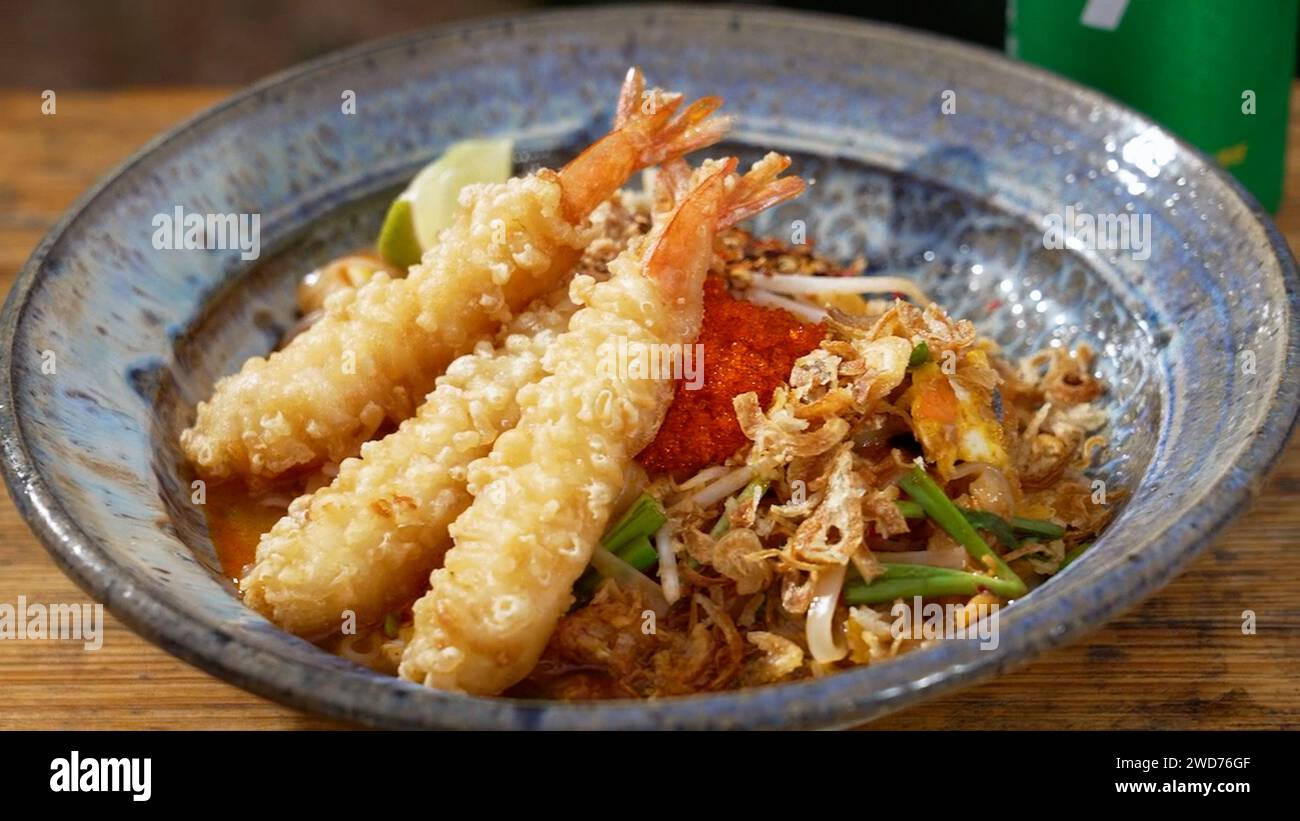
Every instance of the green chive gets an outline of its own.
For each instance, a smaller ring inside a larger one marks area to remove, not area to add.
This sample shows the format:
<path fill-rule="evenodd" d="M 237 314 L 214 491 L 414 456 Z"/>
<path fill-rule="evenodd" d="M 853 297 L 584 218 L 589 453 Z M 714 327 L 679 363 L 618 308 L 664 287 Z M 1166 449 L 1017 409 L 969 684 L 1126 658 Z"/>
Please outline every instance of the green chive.
<path fill-rule="evenodd" d="M 1018 517 L 1013 517 L 1010 522 L 1011 527 L 1017 531 L 1039 537 L 1050 541 L 1062 538 L 1065 534 L 1065 528 L 1047 520 Z"/>
<path fill-rule="evenodd" d="M 386 615 L 383 626 L 383 631 L 386 637 L 390 639 L 396 639 L 399 635 L 399 624 L 397 614 L 392 611 Z"/>
<path fill-rule="evenodd" d="M 1005 548 L 1010 549 L 1018 545 L 1023 540 L 1016 536 L 1017 531 L 1036 541 L 1045 539 L 1049 541 L 1061 538 L 1065 535 L 1065 528 L 1046 520 L 1018 517 L 1008 520 L 991 512 L 964 508 L 957 508 L 975 528 L 992 533 Z M 921 518 L 924 514 L 923 509 L 914 502 L 900 501 L 896 503 L 906 518 Z"/>
<path fill-rule="evenodd" d="M 910 355 L 908 363 L 908 368 L 915 368 L 927 362 L 930 358 L 930 352 L 928 345 L 925 341 L 920 341 L 913 349 Z"/>
<path fill-rule="evenodd" d="M 624 514 L 606 533 L 601 539 L 601 543 L 612 552 L 618 553 L 618 549 L 641 536 L 650 536 L 659 530 L 667 520 L 666 514 L 658 501 L 648 494 L 643 493 L 628 509 Z"/>
<path fill-rule="evenodd" d="M 977 529 L 986 531 L 994 535 L 1004 548 L 1009 550 L 1017 546 L 1019 541 L 1015 536 L 1011 526 L 1005 519 L 991 512 L 963 508 L 959 508 L 963 516 Z"/>
<path fill-rule="evenodd" d="M 924 510 L 918 503 L 908 500 L 898 500 L 895 504 L 904 517 L 910 519 L 924 518 L 925 514 Z"/>
<path fill-rule="evenodd" d="M 1063 569 L 1081 556 L 1093 543 L 1087 542 L 1078 545 L 1068 551 L 1063 558 L 1057 572 Z"/>
<path fill-rule="evenodd" d="M 931 597 L 953 595 L 974 595 L 985 589 L 1007 599 L 1023 595 L 1023 584 L 1000 578 L 951 569 L 909 564 L 881 563 L 885 571 L 869 583 L 859 581 L 846 585 L 844 592 L 844 601 L 852 605 L 875 604 L 914 596 Z"/>
<path fill-rule="evenodd" d="M 1018 517 L 1008 520 L 991 512 L 964 508 L 957 508 L 961 513 L 975 528 L 992 533 L 1005 548 L 1010 549 L 1018 545 L 1023 540 L 1014 535 L 1019 532 L 1036 541 L 1044 539 L 1049 541 L 1061 538 L 1065 535 L 1065 528 L 1047 520 Z M 906 500 L 900 500 L 895 503 L 905 518 L 922 518 L 926 515 L 920 504 Z"/>
<path fill-rule="evenodd" d="M 900 478 L 899 486 L 926 511 L 927 516 L 967 550 L 968 554 L 981 566 L 988 566 L 995 571 L 997 577 L 1012 584 L 1008 589 L 1015 592 L 999 594 L 1014 598 L 1027 592 L 1027 588 L 1022 580 L 997 553 L 992 550 L 962 513 L 921 467 L 915 465 L 909 473 Z"/>
<path fill-rule="evenodd" d="M 653 566 L 658 560 L 658 552 L 647 536 L 642 535 L 621 547 L 615 552 L 617 556 L 640 571 L 644 572 Z"/>

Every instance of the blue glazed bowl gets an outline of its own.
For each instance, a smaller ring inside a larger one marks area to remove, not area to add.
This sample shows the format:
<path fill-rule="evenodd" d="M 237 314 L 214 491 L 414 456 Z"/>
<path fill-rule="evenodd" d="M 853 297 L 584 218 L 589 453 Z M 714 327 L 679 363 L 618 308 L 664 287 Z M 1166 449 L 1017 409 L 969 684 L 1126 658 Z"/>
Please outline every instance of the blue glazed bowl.
<path fill-rule="evenodd" d="M 445 28 L 338 54 L 266 80 L 157 139 L 85 195 L 39 245 L 8 297 L 1 324 L 0 438 L 10 492 L 33 529 L 65 571 L 130 627 L 182 658 L 256 693 L 336 717 L 384 727 L 502 728 L 751 728 L 840 726 L 860 722 L 1012 666 L 1106 621 L 1168 581 L 1253 495 L 1296 420 L 1297 394 L 1296 265 L 1275 228 L 1251 197 L 1200 154 L 1143 118 L 1094 93 L 988 52 L 921 35 L 836 18 L 749 9 L 638 7 L 567 11 Z M 270 348 L 291 320 L 295 277 L 333 255 L 371 241 L 393 188 L 452 140 L 485 133 L 516 136 L 520 166 L 563 161 L 607 122 L 621 73 L 639 64 L 654 83 L 690 93 L 720 93 L 740 120 L 731 149 L 785 149 L 815 185 L 803 199 L 765 217 L 759 230 L 786 231 L 799 219 L 825 252 L 916 276 L 929 293 L 1018 356 L 1052 344 L 1092 343 L 1110 385 L 1111 449 L 1097 476 L 1128 496 L 1111 527 L 1080 561 L 1003 613 L 996 650 L 960 640 L 814 681 L 715 695 L 654 701 L 568 704 L 476 698 L 433 691 L 368 672 L 283 632 L 240 604 L 221 573 L 173 443 L 215 378 Z M 155 251 L 153 216 L 185 212 L 261 214 L 263 257 L 250 265 L 237 251 Z M 1059 250 L 1044 241 L 1044 219 L 1067 210 L 1096 215 L 1135 214 L 1148 225 L 1144 249 L 1106 250 L 1084 241 Z M 356 92 L 356 115 L 342 113 L 346 90 Z"/>

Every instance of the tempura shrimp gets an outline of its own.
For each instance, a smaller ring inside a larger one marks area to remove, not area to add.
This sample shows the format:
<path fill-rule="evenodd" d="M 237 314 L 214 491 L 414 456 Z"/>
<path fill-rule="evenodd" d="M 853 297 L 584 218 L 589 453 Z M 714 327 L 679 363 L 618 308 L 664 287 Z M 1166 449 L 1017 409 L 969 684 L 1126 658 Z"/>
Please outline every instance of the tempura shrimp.
<path fill-rule="evenodd" d="M 351 456 L 385 421 L 398 422 L 410 416 L 448 363 L 490 334 L 513 313 L 552 288 L 572 268 L 586 243 L 585 221 L 591 211 L 623 185 L 636 171 L 715 143 L 729 127 L 728 119 L 710 116 L 721 100 L 705 97 L 679 111 L 682 95 L 654 92 L 635 108 L 620 101 L 619 110 L 632 113 L 558 172 L 546 169 L 500 184 L 469 186 L 461 192 L 462 211 L 433 248 L 400 280 L 380 273 L 360 288 L 344 290 L 326 300 L 322 318 L 277 353 L 248 360 L 240 371 L 217 382 L 210 401 L 199 403 L 195 425 L 181 434 L 181 446 L 201 477 L 221 478 L 233 475 L 271 477 Z"/>
<path fill-rule="evenodd" d="M 485 345 L 453 362 L 414 416 L 382 440 L 363 445 L 360 457 L 344 461 L 332 483 L 294 502 L 289 511 L 259 542 L 254 562 L 240 582 L 247 603 L 285 629 L 311 638 L 337 630 L 345 613 L 352 613 L 360 625 L 374 625 L 421 594 L 430 574 L 451 542 L 446 528 L 472 501 L 465 487 L 467 465 L 488 453 L 498 433 L 514 425 L 520 415 L 515 395 L 522 386 L 542 378 L 541 356 L 577 308 L 569 298 L 567 281 L 502 328 L 495 347 Z M 604 277 L 609 262 L 635 234 L 621 225 L 613 235 L 605 220 L 610 210 L 646 208 L 621 191 L 616 201 L 592 214 L 600 236 L 589 245 L 577 269 Z"/>
<path fill-rule="evenodd" d="M 696 338 L 702 318 L 703 281 L 711 261 L 716 231 L 803 190 L 798 178 L 775 179 L 790 160 L 771 154 L 742 179 L 734 178 L 735 160 L 709 162 L 694 174 L 673 211 L 658 215 L 650 233 L 610 264 L 611 280 L 596 285 L 589 277 L 575 277 L 570 298 L 583 306 L 544 357 L 548 377 L 518 392 L 522 412 L 518 425 L 498 438 L 490 455 L 470 465 L 469 487 L 475 501 L 449 528 L 455 544 L 430 579 L 430 590 L 414 605 L 414 629 L 400 664 L 400 675 L 433 687 L 483 694 L 498 693 L 529 674 L 560 617 L 573 602 L 572 586 L 589 562 L 633 458 L 653 437 L 675 393 L 669 374 L 635 380 L 601 364 L 601 355 L 620 346 L 688 344 Z"/>

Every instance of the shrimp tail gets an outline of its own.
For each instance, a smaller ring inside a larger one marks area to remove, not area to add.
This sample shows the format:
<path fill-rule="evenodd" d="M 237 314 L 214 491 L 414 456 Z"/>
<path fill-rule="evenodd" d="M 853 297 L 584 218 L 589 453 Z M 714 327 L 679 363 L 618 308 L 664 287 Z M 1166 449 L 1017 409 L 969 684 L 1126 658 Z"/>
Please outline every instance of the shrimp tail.
<path fill-rule="evenodd" d="M 675 204 L 681 201 L 690 188 L 692 173 L 690 166 L 683 158 L 676 158 L 665 163 L 658 168 L 654 180 L 654 205 L 656 212 L 670 212 Z"/>
<path fill-rule="evenodd" d="M 645 88 L 644 76 L 638 67 L 631 67 L 625 76 L 616 107 L 612 125 L 615 130 L 623 128 L 630 120 L 640 104 L 642 100 Z"/>
<path fill-rule="evenodd" d="M 740 177 L 734 174 L 738 161 L 734 158 L 707 161 L 692 174 L 684 160 L 674 159 L 662 166 L 657 196 L 662 200 L 671 199 L 676 212 L 666 220 L 665 227 L 653 237 L 647 265 L 647 272 L 658 281 L 668 299 L 677 300 L 701 286 L 703 274 L 682 261 L 688 259 L 700 259 L 700 244 L 712 241 L 715 234 L 801 193 L 807 187 L 801 178 L 780 176 L 791 164 L 790 157 L 770 152 Z M 694 324 L 690 315 L 682 317 L 688 327 Z M 700 225 L 708 225 L 711 231 L 700 233 Z"/>
<path fill-rule="evenodd" d="M 805 181 L 798 177 L 783 177 L 779 176 L 792 164 L 790 157 L 770 151 L 742 176 L 733 178 L 725 198 L 717 224 L 718 231 L 724 230 L 802 193 L 807 187 Z M 684 159 L 676 158 L 663 164 L 655 179 L 655 197 L 657 210 L 668 211 L 681 202 L 692 189 L 693 179 L 692 169 Z"/>
<path fill-rule="evenodd" d="M 722 104 L 722 97 L 710 96 L 699 99 L 673 117 L 683 97 L 680 93 L 669 93 L 657 88 L 646 92 L 644 78 L 639 68 L 634 67 L 629 69 L 621 88 L 614 119 L 614 128 L 624 133 L 636 143 L 638 150 L 638 164 L 642 167 L 657 165 L 716 143 L 724 137 L 734 122 L 731 116 L 710 117 Z"/>
<path fill-rule="evenodd" d="M 730 116 L 711 116 L 722 104 L 721 97 L 706 97 L 693 102 L 677 115 L 665 121 L 662 111 L 646 116 L 643 127 L 638 127 L 638 120 L 634 118 L 628 128 L 629 136 L 638 142 L 638 164 L 642 167 L 655 165 L 714 144 L 723 138 L 733 124 Z M 675 110 L 677 106 L 674 102 L 669 110 Z"/>
<path fill-rule="evenodd" d="M 724 202 L 718 226 L 719 230 L 729 228 L 772 207 L 797 196 L 806 189 L 806 182 L 798 177 L 783 177 L 779 176 L 792 164 L 790 157 L 773 152 L 769 152 L 736 181 Z"/>
<path fill-rule="evenodd" d="M 564 167 L 559 174 L 565 213 L 575 222 L 605 200 L 636 171 L 669 161 L 718 142 L 732 126 L 732 118 L 713 114 L 723 102 L 720 97 L 705 97 L 683 107 L 683 95 L 655 88 L 647 92 L 640 71 L 634 68 L 630 70 L 622 85 L 611 132 L 591 145 Z"/>
<path fill-rule="evenodd" d="M 666 302 L 684 307 L 674 313 L 674 318 L 681 326 L 680 335 L 692 338 L 699 327 L 701 300 L 691 298 L 702 286 L 708 267 L 726 190 L 727 179 L 733 172 L 737 162 L 733 157 L 722 160 L 707 160 L 693 175 L 671 214 L 666 215 L 661 227 L 652 233 L 645 257 L 645 273 L 655 281 Z"/>

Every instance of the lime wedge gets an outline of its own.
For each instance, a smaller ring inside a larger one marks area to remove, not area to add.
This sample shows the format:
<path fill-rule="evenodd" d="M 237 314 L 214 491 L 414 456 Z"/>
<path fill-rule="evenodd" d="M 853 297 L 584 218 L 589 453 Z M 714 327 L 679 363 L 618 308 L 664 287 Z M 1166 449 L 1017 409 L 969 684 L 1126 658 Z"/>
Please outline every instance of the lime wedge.
<path fill-rule="evenodd" d="M 390 207 L 380 233 L 377 250 L 385 260 L 397 266 L 405 267 L 418 262 L 423 253 L 435 244 L 441 231 L 450 225 L 459 210 L 458 197 L 463 186 L 478 183 L 505 182 L 512 172 L 513 143 L 508 139 L 475 139 L 454 143 L 437 159 L 422 169 Z"/>
<path fill-rule="evenodd" d="M 404 269 L 418 262 L 422 255 L 422 250 L 416 235 L 414 225 L 412 201 L 399 197 L 391 205 L 385 217 L 377 244 L 377 251 L 385 261 Z"/>

